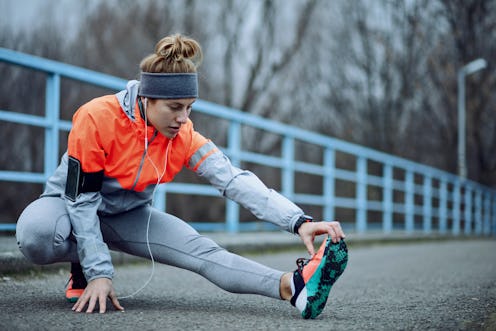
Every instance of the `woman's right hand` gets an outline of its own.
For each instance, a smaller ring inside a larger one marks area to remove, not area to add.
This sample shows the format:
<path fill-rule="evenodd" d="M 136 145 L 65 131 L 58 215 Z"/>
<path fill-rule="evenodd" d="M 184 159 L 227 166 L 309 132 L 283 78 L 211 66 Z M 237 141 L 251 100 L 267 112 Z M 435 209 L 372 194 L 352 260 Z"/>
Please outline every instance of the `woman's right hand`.
<path fill-rule="evenodd" d="M 343 231 L 339 222 L 334 221 L 332 222 L 306 222 L 302 224 L 298 230 L 298 234 L 305 245 L 309 253 L 312 258 L 315 253 L 314 246 L 314 240 L 317 235 L 326 234 L 330 236 L 333 243 L 337 243 L 346 237 Z"/>
<path fill-rule="evenodd" d="M 112 280 L 108 278 L 96 278 L 89 282 L 85 290 L 82 295 L 75 304 L 72 308 L 73 311 L 78 312 L 82 312 L 87 303 L 88 307 L 85 313 L 92 313 L 97 303 L 99 304 L 99 313 L 105 313 L 106 309 L 106 303 L 107 297 L 110 299 L 113 305 L 117 310 L 124 311 L 124 308 L 120 304 L 118 300 L 114 289 L 112 285 Z"/>

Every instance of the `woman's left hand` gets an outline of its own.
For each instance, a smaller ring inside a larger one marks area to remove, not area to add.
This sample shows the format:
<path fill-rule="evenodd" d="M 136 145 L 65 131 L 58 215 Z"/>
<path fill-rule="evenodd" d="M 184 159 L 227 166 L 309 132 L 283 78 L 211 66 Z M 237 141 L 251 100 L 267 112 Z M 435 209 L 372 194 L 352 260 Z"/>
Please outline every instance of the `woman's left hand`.
<path fill-rule="evenodd" d="M 305 245 L 310 255 L 313 256 L 315 253 L 314 246 L 314 242 L 315 236 L 323 234 L 327 234 L 330 236 L 333 243 L 337 243 L 346 237 L 343 231 L 339 222 L 335 221 L 332 222 L 308 222 L 304 223 L 299 227 L 298 232 L 301 239 Z"/>
<path fill-rule="evenodd" d="M 91 314 L 98 303 L 100 313 L 105 313 L 106 309 L 106 301 L 108 297 L 114 306 L 117 310 L 124 311 L 124 308 L 120 304 L 118 300 L 115 292 L 112 285 L 112 280 L 105 278 L 96 278 L 89 282 L 82 296 L 78 300 L 72 309 L 73 311 L 80 312 L 88 305 L 86 312 Z"/>

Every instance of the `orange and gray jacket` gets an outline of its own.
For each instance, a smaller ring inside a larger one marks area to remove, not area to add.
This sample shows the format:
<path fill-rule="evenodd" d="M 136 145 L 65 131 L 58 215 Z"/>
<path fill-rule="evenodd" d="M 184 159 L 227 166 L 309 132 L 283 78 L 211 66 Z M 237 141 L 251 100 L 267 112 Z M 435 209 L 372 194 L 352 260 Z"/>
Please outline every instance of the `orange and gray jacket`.
<path fill-rule="evenodd" d="M 65 196 L 67 209 L 77 242 L 78 253 L 83 270 L 88 281 L 100 277 L 113 278 L 113 269 L 107 245 L 104 243 L 100 229 L 98 215 L 110 215 L 127 211 L 151 202 L 153 189 L 157 183 L 157 172 L 162 173 L 166 161 L 166 171 L 160 182 L 170 182 L 183 167 L 187 167 L 206 179 L 226 197 L 238 203 L 252 212 L 257 218 L 274 223 L 286 231 L 293 232 L 294 225 L 303 212 L 300 208 L 275 191 L 266 187 L 253 173 L 233 166 L 225 155 L 210 141 L 194 130 L 191 120 L 182 126 L 177 136 L 171 140 L 157 132 L 152 126 L 146 126 L 139 110 L 137 99 L 139 86 L 139 81 L 129 81 L 125 90 L 116 94 L 96 98 L 80 107 L 73 117 L 73 126 L 68 139 L 68 150 L 62 157 L 61 162 L 53 176 L 49 178 L 43 196 Z M 72 177 L 77 176 L 77 189 L 70 199 L 67 195 L 66 184 L 71 181 Z M 76 176 L 72 170 L 68 171 L 69 164 L 75 161 L 79 166 Z M 145 137 L 149 139 L 145 150 Z"/>

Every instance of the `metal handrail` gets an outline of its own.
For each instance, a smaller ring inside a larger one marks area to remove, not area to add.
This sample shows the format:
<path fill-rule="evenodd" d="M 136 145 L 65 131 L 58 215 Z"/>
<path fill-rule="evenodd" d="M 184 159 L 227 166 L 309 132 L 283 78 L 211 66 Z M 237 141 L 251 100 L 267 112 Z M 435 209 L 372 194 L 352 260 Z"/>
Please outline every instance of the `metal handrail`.
<path fill-rule="evenodd" d="M 480 234 L 496 234 L 496 190 L 441 170 L 355 144 L 250 114 L 231 108 L 203 100 L 197 100 L 194 105 L 194 111 L 227 120 L 229 124 L 227 145 L 223 150 L 235 165 L 248 162 L 280 169 L 282 181 L 282 193 L 296 203 L 322 206 L 324 219 L 333 219 L 337 208 L 346 208 L 355 210 L 356 218 L 351 227 L 360 234 L 371 230 L 367 211 L 378 211 L 382 213 L 381 229 L 385 234 L 400 229 L 411 234 L 419 228 L 425 233 Z M 44 183 L 56 168 L 59 159 L 58 150 L 59 131 L 69 131 L 71 123 L 59 119 L 60 81 L 61 77 L 115 90 L 123 89 L 128 81 L 113 76 L 7 49 L 0 47 L 0 62 L 23 67 L 47 73 L 45 116 L 37 116 L 0 110 L 0 120 L 45 128 L 45 161 L 43 173 L 12 171 L 0 171 L 0 180 L 5 181 Z M 247 126 L 282 136 L 282 152 L 280 157 L 259 154 L 241 149 L 241 129 Z M 192 222 L 197 229 L 207 231 L 222 230 L 232 232 L 265 228 L 259 223 L 239 222 L 239 206 L 231 201 L 226 201 L 226 218 L 223 223 Z M 156 207 L 166 210 L 166 197 L 168 193 L 218 196 L 219 192 L 207 185 L 175 182 L 161 185 L 157 191 Z M 294 188 L 295 171 L 322 177 L 322 195 L 297 193 Z M 295 160 L 295 140 L 322 147 L 324 164 L 316 164 Z M 356 186 L 355 197 L 340 197 L 335 194 L 336 180 L 351 182 Z M 336 168 L 336 151 L 352 156 L 356 159 L 355 170 Z M 382 189 L 382 200 L 369 200 L 366 193 L 370 186 Z M 367 164 L 369 160 L 381 165 L 383 169 L 382 175 L 368 173 Z M 394 201 L 393 194 L 396 190 L 404 193 L 405 197 L 403 202 Z M 15 230 L 15 223 L 0 224 L 0 230 Z M 394 178 L 393 171 L 398 169 L 404 172 L 404 179 Z M 395 218 L 394 214 L 401 214 L 404 221 L 399 223 Z M 415 195 L 422 199 L 422 205 L 415 204 Z M 433 229 L 434 217 L 437 221 L 437 228 Z M 422 219 L 421 224 L 417 224 L 416 217 Z M 437 207 L 432 201 L 437 200 Z"/>

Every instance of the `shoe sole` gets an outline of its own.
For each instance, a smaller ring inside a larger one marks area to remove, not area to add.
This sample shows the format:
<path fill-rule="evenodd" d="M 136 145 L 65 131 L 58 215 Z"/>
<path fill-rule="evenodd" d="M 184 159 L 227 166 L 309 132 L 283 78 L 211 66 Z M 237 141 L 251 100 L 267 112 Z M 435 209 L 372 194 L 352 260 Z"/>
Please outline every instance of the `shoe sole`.
<path fill-rule="evenodd" d="M 78 301 L 79 297 L 66 297 L 66 300 L 70 303 L 76 303 Z"/>
<path fill-rule="evenodd" d="M 336 244 L 332 243 L 330 236 L 327 240 L 325 251 L 321 262 L 313 275 L 305 285 L 307 292 L 307 305 L 301 314 L 304 319 L 312 319 L 318 316 L 323 310 L 326 304 L 329 293 L 334 283 L 344 271 L 346 267 L 348 259 L 347 247 L 343 240 Z"/>
<path fill-rule="evenodd" d="M 67 301 L 71 303 L 75 303 L 83 293 L 84 291 L 84 289 L 69 289 L 71 290 L 67 290 L 66 293 L 65 297 Z"/>

